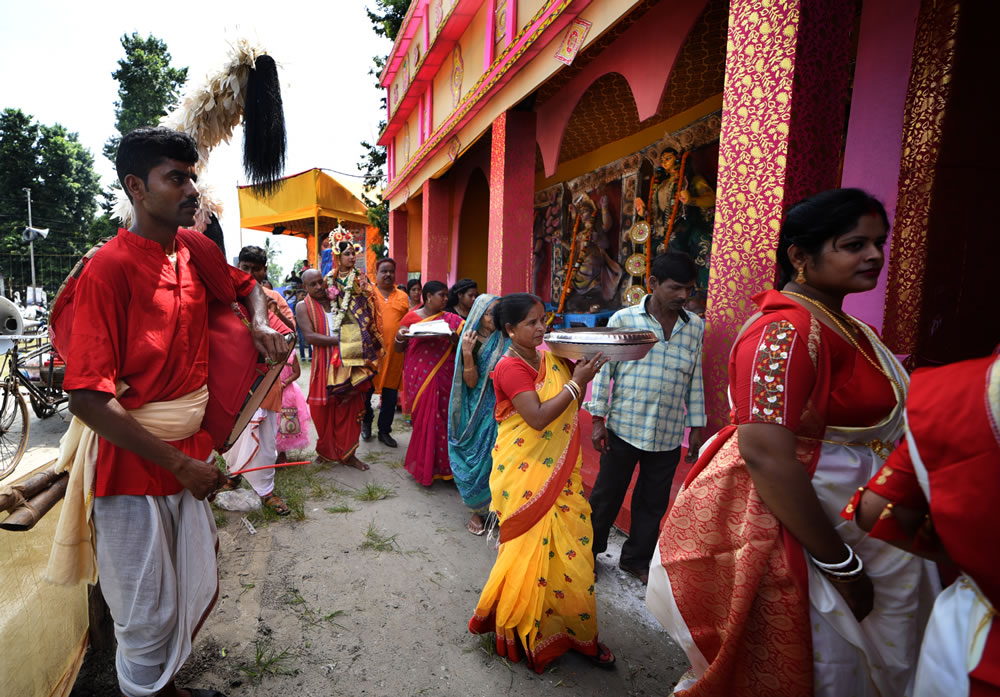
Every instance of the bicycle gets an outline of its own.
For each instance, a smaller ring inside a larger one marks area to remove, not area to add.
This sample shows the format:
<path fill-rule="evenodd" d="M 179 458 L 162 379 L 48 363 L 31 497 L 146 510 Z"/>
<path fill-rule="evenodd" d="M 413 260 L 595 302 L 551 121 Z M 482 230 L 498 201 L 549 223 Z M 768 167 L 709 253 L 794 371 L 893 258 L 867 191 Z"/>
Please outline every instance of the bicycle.
<path fill-rule="evenodd" d="M 27 405 L 29 400 L 33 411 L 38 418 L 47 418 L 55 414 L 60 406 L 69 400 L 62 388 L 63 368 L 58 367 L 58 355 L 50 343 L 43 341 L 45 334 L 34 336 L 2 337 L 11 341 L 12 346 L 0 360 L 0 442 L 0 480 L 12 473 L 26 450 L 30 427 Z M 37 345 L 22 355 L 20 345 L 22 341 L 32 342 Z M 37 364 L 38 380 L 32 380 L 28 372 L 35 367 L 33 363 Z M 43 365 L 43 358 L 48 356 L 47 365 Z M 28 394 L 27 401 L 22 390 Z"/>

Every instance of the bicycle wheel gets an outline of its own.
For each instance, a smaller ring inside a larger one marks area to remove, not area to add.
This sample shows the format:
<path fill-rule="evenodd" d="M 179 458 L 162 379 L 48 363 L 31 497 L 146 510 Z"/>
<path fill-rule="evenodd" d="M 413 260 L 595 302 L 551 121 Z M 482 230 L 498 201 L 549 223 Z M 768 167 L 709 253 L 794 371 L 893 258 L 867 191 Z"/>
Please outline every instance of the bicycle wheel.
<path fill-rule="evenodd" d="M 30 428 L 27 404 L 16 385 L 9 383 L 0 384 L 0 479 L 4 478 L 14 471 L 16 466 L 25 452 Z"/>

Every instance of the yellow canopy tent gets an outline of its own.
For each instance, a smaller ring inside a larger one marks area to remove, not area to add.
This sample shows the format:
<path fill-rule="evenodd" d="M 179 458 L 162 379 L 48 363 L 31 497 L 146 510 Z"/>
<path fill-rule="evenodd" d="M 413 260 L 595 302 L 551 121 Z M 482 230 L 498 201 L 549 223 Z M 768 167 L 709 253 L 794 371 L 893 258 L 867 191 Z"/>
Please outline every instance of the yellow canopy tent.
<path fill-rule="evenodd" d="M 367 206 L 344 185 L 318 168 L 283 178 L 281 187 L 269 197 L 256 194 L 249 186 L 238 187 L 241 222 L 240 227 L 307 238 L 308 260 L 315 268 L 318 264 L 320 236 L 328 233 L 340 223 L 349 223 L 343 227 L 351 228 L 368 227 Z"/>

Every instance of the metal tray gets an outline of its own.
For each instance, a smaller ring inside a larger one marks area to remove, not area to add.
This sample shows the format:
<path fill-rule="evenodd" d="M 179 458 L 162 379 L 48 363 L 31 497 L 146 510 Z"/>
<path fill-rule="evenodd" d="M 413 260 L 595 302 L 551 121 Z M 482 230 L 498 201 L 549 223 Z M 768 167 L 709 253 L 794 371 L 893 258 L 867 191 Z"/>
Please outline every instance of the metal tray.
<path fill-rule="evenodd" d="M 618 361 L 641 360 L 658 341 L 656 334 L 650 330 L 609 327 L 594 328 L 588 327 L 579 327 L 550 332 L 544 336 L 545 343 L 555 355 L 572 360 L 589 359 L 601 352 L 607 360 Z"/>

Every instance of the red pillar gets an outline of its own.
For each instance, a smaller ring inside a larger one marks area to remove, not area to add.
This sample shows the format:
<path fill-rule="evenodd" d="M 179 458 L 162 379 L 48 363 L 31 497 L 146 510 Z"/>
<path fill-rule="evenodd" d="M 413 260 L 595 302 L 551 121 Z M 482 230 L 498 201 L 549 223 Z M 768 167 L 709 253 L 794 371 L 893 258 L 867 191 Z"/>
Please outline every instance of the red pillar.
<path fill-rule="evenodd" d="M 490 173 L 490 193 L 487 292 L 498 295 L 529 291 L 532 243 L 532 222 L 535 168 L 536 114 L 532 112 L 508 111 L 498 117 L 492 124 L 492 143 Z"/>
<path fill-rule="evenodd" d="M 401 207 L 389 211 L 389 254 L 396 262 L 396 282 L 404 284 L 407 282 L 408 265 L 407 242 L 407 214 L 405 209 Z"/>
<path fill-rule="evenodd" d="M 433 280 L 447 283 L 450 258 L 449 214 L 450 208 L 450 194 L 448 182 L 440 179 L 428 179 L 422 186 L 422 228 L 421 251 L 421 274 L 423 283 Z"/>

